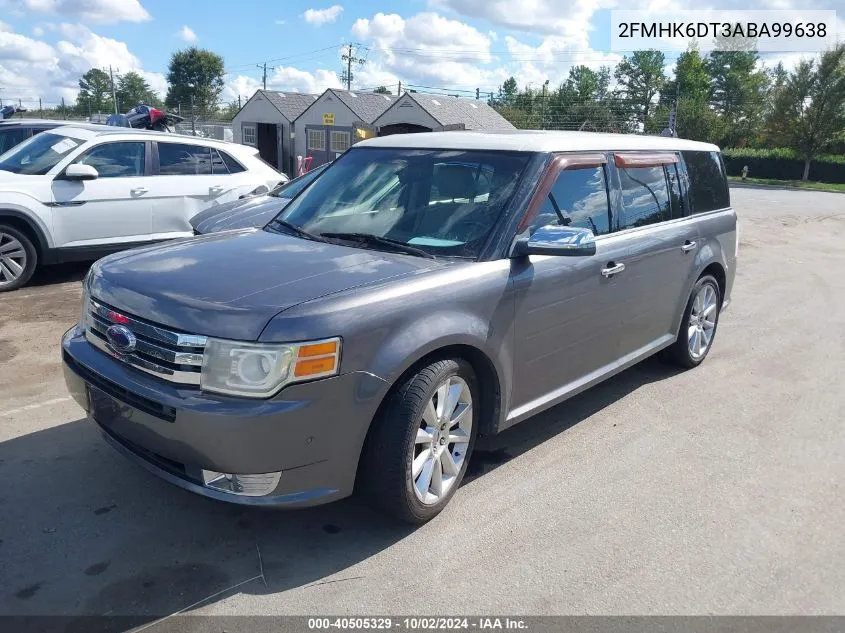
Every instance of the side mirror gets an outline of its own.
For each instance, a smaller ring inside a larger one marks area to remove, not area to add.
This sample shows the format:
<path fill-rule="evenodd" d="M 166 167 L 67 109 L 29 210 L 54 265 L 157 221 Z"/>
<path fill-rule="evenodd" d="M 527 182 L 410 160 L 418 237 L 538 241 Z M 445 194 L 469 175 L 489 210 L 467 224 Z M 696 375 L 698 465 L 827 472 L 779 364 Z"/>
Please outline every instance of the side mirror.
<path fill-rule="evenodd" d="M 514 245 L 513 256 L 524 256 L 533 254 L 542 255 L 569 256 L 590 256 L 596 254 L 595 236 L 590 229 L 568 226 L 548 225 L 537 229 L 531 237 L 519 239 Z"/>
<path fill-rule="evenodd" d="M 76 163 L 68 166 L 65 170 L 64 175 L 65 179 L 72 180 L 78 180 L 80 181 L 97 179 L 99 175 L 96 169 L 92 166 L 83 164 Z"/>

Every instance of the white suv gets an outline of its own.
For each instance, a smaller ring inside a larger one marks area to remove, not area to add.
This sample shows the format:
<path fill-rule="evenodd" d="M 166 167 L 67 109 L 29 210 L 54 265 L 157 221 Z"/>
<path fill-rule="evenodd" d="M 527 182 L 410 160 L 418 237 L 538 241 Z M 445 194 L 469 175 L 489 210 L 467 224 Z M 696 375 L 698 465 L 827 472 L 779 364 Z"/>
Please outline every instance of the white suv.
<path fill-rule="evenodd" d="M 193 235 L 190 219 L 205 208 L 271 189 L 288 178 L 261 160 L 256 149 L 232 143 L 171 134 L 85 125 L 61 127 L 42 133 L 0 155 L 0 293 L 25 285 L 38 265 L 89 259 L 139 244 Z"/>

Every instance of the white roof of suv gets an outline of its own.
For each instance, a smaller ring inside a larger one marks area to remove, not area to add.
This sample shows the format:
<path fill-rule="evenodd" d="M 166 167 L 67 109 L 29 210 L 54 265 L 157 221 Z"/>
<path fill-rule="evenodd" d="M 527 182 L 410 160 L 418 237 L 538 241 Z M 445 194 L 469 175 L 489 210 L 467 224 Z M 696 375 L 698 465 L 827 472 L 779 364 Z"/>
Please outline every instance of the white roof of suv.
<path fill-rule="evenodd" d="M 677 138 L 629 134 L 614 134 L 582 132 L 527 130 L 484 132 L 470 131 L 454 131 L 390 135 L 362 141 L 356 146 L 395 148 L 475 150 L 499 150 L 545 152 L 584 151 L 657 150 L 679 151 L 683 150 L 720 151 L 716 145 Z"/>
<path fill-rule="evenodd" d="M 63 126 L 49 131 L 54 134 L 61 134 L 86 141 L 90 141 L 102 137 L 121 136 L 125 138 L 134 138 L 138 136 L 177 143 L 187 143 L 215 147 L 226 150 L 231 153 L 247 155 L 258 155 L 258 150 L 254 147 L 209 138 L 178 134 L 170 132 L 153 131 L 98 124 L 83 124 Z"/>

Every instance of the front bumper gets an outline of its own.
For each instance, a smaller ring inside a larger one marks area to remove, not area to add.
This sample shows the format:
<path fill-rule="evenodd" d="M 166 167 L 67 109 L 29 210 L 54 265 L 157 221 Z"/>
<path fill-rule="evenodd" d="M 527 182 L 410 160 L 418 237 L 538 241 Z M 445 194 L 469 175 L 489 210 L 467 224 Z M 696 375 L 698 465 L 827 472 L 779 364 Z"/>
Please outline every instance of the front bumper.
<path fill-rule="evenodd" d="M 108 442 L 131 459 L 162 478 L 185 489 L 216 499 L 251 505 L 309 506 L 347 497 L 353 490 L 359 455 L 370 423 L 387 386 L 382 379 L 361 371 L 288 387 L 270 400 L 251 400 L 206 394 L 194 388 L 179 387 L 133 369 L 90 345 L 76 326 L 63 335 L 62 348 L 65 380 L 70 393 L 100 428 Z M 209 488 L 205 471 L 243 475 L 280 473 L 275 488 L 255 497 Z"/>

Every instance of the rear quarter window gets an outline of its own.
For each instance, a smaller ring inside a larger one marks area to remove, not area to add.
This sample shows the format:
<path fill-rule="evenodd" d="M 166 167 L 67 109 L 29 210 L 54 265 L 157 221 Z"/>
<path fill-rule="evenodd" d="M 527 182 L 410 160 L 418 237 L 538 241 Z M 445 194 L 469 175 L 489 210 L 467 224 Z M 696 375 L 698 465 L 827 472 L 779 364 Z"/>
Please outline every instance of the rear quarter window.
<path fill-rule="evenodd" d="M 720 152 L 686 151 L 681 151 L 682 156 L 686 165 L 689 181 L 689 188 L 690 200 L 693 213 L 699 213 L 726 208 L 730 206 L 729 194 L 724 165 Z"/>
<path fill-rule="evenodd" d="M 218 152 L 230 174 L 239 173 L 245 171 L 245 168 L 234 158 L 224 151 L 218 149 Z"/>

